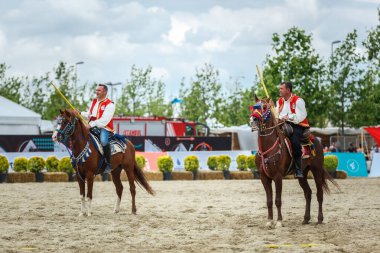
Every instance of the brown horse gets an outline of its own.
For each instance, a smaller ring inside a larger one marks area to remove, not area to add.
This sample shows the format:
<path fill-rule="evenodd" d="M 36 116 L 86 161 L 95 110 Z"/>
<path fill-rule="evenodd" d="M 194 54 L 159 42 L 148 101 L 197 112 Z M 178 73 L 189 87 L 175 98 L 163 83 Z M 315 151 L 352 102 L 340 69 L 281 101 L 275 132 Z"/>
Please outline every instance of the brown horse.
<path fill-rule="evenodd" d="M 71 158 L 73 166 L 76 170 L 76 175 L 80 190 L 81 200 L 81 209 L 80 216 L 85 215 L 91 216 L 92 208 L 91 204 L 94 178 L 99 169 L 98 167 L 102 157 L 96 149 L 88 130 L 73 110 L 60 110 L 60 114 L 57 118 L 58 124 L 57 128 L 58 134 L 58 140 L 68 146 L 71 141 L 72 151 Z M 135 158 L 135 150 L 133 144 L 127 140 L 126 143 L 126 148 L 124 152 L 115 153 L 111 158 L 111 169 L 112 179 L 116 189 L 117 196 L 118 196 L 115 207 L 114 212 L 118 213 L 120 209 L 120 205 L 123 189 L 120 175 L 123 168 L 127 174 L 132 198 L 132 213 L 136 214 L 135 196 L 136 192 L 135 181 L 145 189 L 149 194 L 154 195 L 154 191 L 149 184 L 142 170 L 137 165 Z M 87 181 L 87 197 L 88 207 L 86 207 L 85 194 L 85 181 Z M 104 171 L 104 167 L 100 170 Z"/>
<path fill-rule="evenodd" d="M 273 202 L 272 181 L 274 181 L 276 190 L 275 201 L 278 216 L 277 219 L 276 227 L 282 227 L 282 218 L 281 207 L 282 201 L 281 197 L 282 191 L 282 178 L 288 174 L 292 173 L 292 156 L 285 142 L 286 137 L 278 125 L 283 123 L 277 123 L 270 105 L 270 100 L 264 99 L 259 100 L 255 95 L 256 104 L 252 107 L 252 123 L 251 121 L 252 130 L 258 130 L 258 138 L 259 150 L 256 156 L 255 160 L 260 176 L 260 178 L 266 192 L 267 201 L 268 217 L 267 227 L 272 227 L 273 223 Z M 323 148 L 318 139 L 314 139 L 315 151 L 315 156 L 309 156 L 311 158 L 303 159 L 302 164 L 304 174 L 304 178 L 298 178 L 299 183 L 303 190 L 306 201 L 306 208 L 304 216 L 303 224 L 308 224 L 310 220 L 310 207 L 312 192 L 307 180 L 307 175 L 310 170 L 313 175 L 317 191 L 317 198 L 319 206 L 318 213 L 318 224 L 321 224 L 323 220 L 323 213 L 322 209 L 323 197 L 324 192 L 329 193 L 330 191 L 326 180 L 331 181 L 335 186 L 339 188 L 337 184 L 323 167 L 324 159 Z"/>

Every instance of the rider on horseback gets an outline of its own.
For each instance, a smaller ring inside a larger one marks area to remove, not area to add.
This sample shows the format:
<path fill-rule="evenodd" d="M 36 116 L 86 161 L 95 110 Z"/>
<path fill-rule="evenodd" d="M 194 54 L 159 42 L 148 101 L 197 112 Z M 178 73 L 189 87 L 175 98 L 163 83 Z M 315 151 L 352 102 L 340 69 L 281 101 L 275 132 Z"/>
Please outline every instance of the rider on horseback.
<path fill-rule="evenodd" d="M 107 96 L 108 87 L 104 84 L 99 84 L 96 90 L 96 97 L 92 102 L 89 111 L 85 112 L 81 112 L 81 115 L 89 120 L 89 124 L 85 126 L 88 129 L 95 127 L 100 128 L 100 141 L 103 148 L 104 154 L 106 161 L 106 168 L 104 172 L 105 174 L 109 174 L 111 170 L 111 150 L 109 142 L 109 134 L 114 132 L 113 122 L 113 118 L 115 110 L 115 105 Z"/>
<path fill-rule="evenodd" d="M 295 177 L 301 178 L 303 177 L 302 164 L 302 155 L 301 140 L 305 129 L 309 128 L 308 122 L 306 118 L 307 114 L 304 100 L 292 93 L 292 82 L 280 82 L 279 89 L 280 97 L 276 104 L 276 108 L 277 114 L 279 119 L 287 122 L 293 129 L 293 133 L 289 138 L 292 144 L 293 156 L 295 163 Z"/>

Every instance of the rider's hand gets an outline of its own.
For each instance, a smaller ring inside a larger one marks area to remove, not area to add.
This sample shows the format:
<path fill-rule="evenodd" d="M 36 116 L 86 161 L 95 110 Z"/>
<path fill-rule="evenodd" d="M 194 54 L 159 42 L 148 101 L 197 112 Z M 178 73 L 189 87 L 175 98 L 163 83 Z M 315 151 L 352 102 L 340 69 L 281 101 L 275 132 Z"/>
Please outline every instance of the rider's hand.
<path fill-rule="evenodd" d="M 52 140 L 53 142 L 57 142 L 58 141 L 57 138 L 58 132 L 56 131 L 55 130 L 52 136 Z"/>
<path fill-rule="evenodd" d="M 289 120 L 289 116 L 287 115 L 283 117 L 282 116 L 282 120 L 287 121 Z"/>

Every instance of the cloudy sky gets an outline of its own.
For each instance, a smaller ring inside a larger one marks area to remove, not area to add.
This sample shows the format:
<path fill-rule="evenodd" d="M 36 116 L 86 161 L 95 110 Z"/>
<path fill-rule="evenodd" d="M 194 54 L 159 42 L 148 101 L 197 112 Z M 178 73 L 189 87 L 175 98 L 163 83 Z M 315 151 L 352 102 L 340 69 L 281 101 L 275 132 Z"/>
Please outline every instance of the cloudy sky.
<path fill-rule="evenodd" d="M 354 29 L 358 30 L 360 40 L 364 39 L 367 30 L 378 25 L 377 9 L 380 5 L 380 0 L 287 0 L 283 1 L 255 0 L 155 0 L 132 1 L 112 0 L 0 0 L 0 62 L 4 62 L 10 67 L 8 75 L 20 75 L 39 76 L 55 68 L 60 60 L 72 65 L 83 60 L 83 65 L 78 65 L 78 83 L 93 82 L 126 82 L 133 64 L 142 67 L 152 66 L 155 77 L 163 80 L 166 84 L 168 97 L 173 97 L 177 95 L 182 76 L 188 80 L 194 75 L 196 67 L 200 67 L 206 62 L 213 64 L 221 73 L 221 80 L 228 87 L 231 78 L 240 80 L 244 87 L 249 87 L 256 75 L 255 64 L 262 65 L 265 55 L 271 53 L 271 39 L 273 33 L 284 33 L 293 26 L 305 29 L 307 33 L 313 33 L 313 44 L 318 53 L 325 58 L 330 54 L 330 43 L 335 40 L 343 40 L 347 34 Z"/>

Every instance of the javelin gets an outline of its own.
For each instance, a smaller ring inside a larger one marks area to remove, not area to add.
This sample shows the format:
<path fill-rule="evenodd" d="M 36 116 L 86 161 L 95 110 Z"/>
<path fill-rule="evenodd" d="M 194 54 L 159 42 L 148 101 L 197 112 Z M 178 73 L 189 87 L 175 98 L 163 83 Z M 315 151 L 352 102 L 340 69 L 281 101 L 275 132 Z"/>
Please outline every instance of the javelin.
<path fill-rule="evenodd" d="M 257 64 L 256 67 L 258 74 L 259 77 L 262 85 L 266 94 L 266 95 L 269 100 L 269 95 L 268 93 L 264 82 L 259 68 Z M 272 105 L 271 106 L 271 110 L 273 113 L 274 116 L 274 109 Z M 275 116 L 275 121 L 277 121 L 276 118 Z"/>
<path fill-rule="evenodd" d="M 58 93 L 66 102 L 73 110 L 77 111 L 77 110 L 66 98 L 61 92 L 54 84 L 53 82 L 50 82 L 56 90 Z M 81 115 L 80 113 L 78 114 L 77 114 L 84 124 L 86 125 L 88 124 Z"/>

